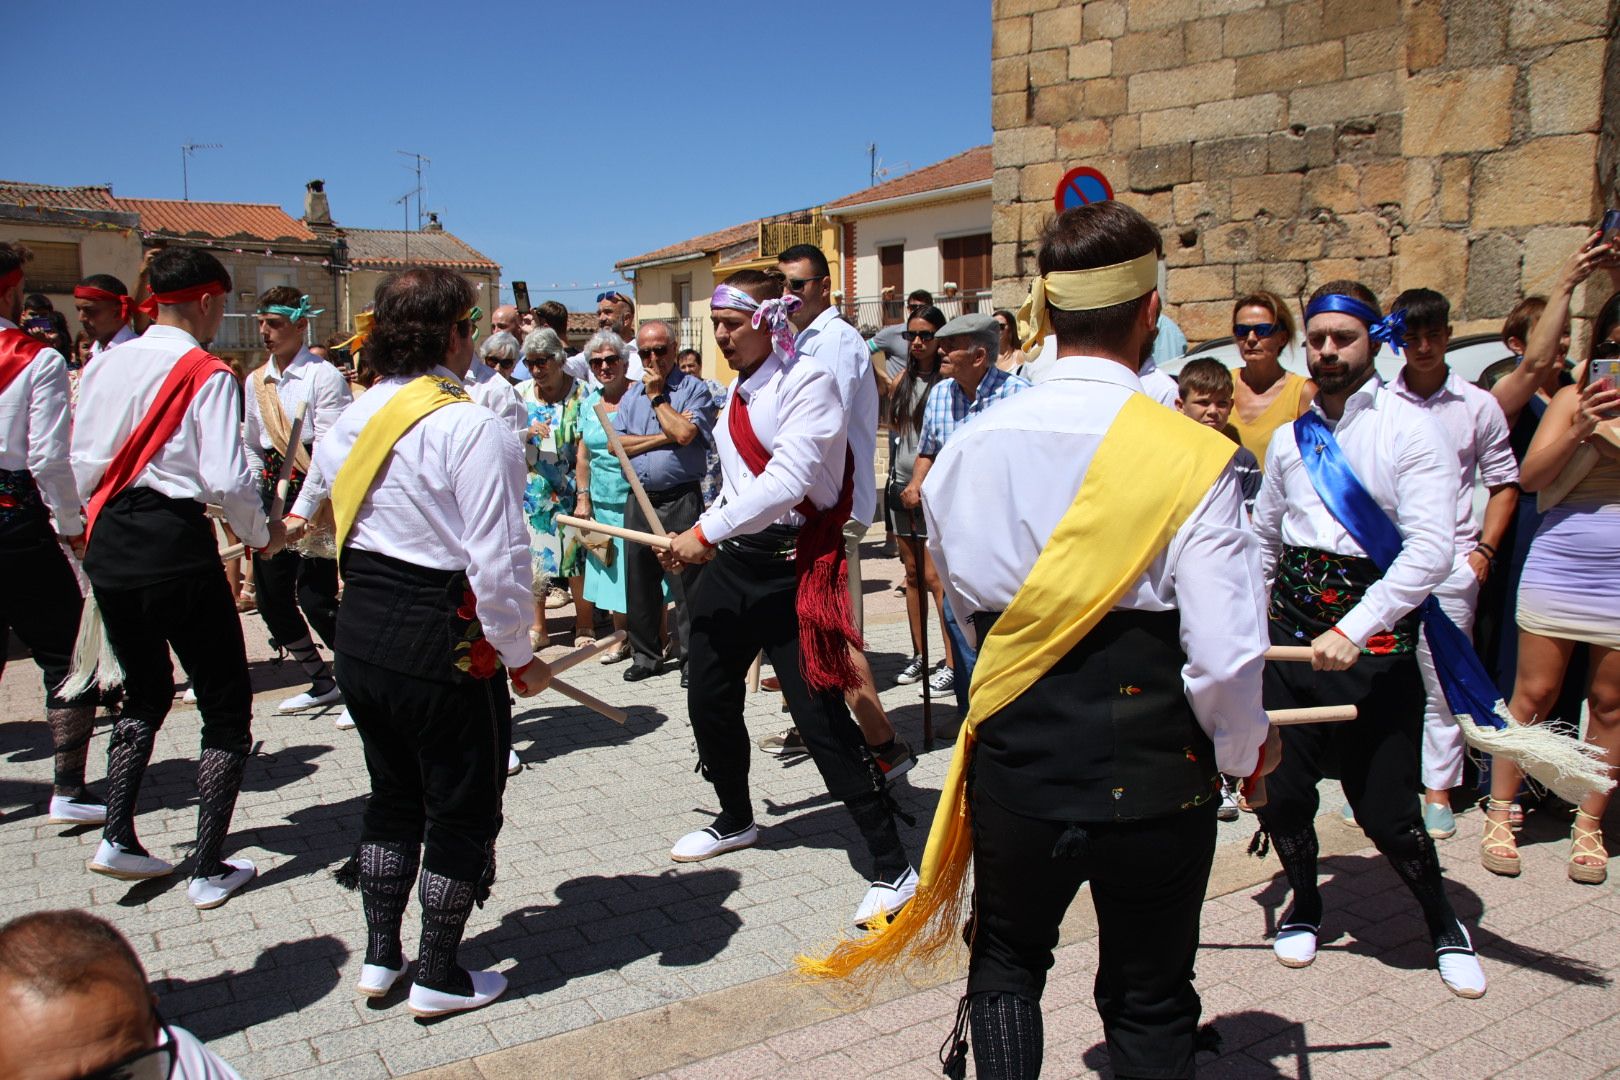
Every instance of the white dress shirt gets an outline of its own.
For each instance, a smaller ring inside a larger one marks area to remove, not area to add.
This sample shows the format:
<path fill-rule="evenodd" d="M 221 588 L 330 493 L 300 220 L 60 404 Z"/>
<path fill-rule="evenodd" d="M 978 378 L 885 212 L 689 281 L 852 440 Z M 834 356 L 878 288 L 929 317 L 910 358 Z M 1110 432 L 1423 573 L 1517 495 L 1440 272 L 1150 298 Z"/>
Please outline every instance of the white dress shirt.
<path fill-rule="evenodd" d="M 106 346 L 101 345 L 99 341 L 93 342 L 91 348 L 91 358 L 94 358 L 106 350 L 129 341 L 137 339 L 140 335 L 136 333 L 130 324 L 125 323 L 113 335 Z"/>
<path fill-rule="evenodd" d="M 715 441 L 723 472 L 722 496 L 698 519 L 704 535 L 711 544 L 735 535 L 757 533 L 772 524 L 802 526 L 804 518 L 792 510 L 807 496 L 821 510 L 835 505 L 841 491 L 846 458 L 847 418 L 835 376 L 821 364 L 785 365 L 781 354 L 773 351 L 747 378 L 734 382 L 726 408 L 715 422 Z M 772 456 L 765 470 L 757 476 L 748 470 L 732 440 L 729 428 L 730 414 L 739 399 L 745 400 L 754 434 Z"/>
<path fill-rule="evenodd" d="M 1156 361 L 1151 357 L 1142 363 L 1138 376 L 1145 393 L 1164 406 L 1176 409 L 1179 398 L 1179 389 L 1177 379 L 1158 368 Z"/>
<path fill-rule="evenodd" d="M 279 369 L 273 357 L 257 372 L 251 374 L 245 392 L 243 440 L 248 460 L 257 473 L 265 468 L 264 451 L 274 448 L 264 427 L 256 390 L 252 384 L 261 377 L 274 388 L 290 427 L 300 405 L 308 402 L 309 406 L 299 438 L 306 447 L 313 447 L 353 399 L 347 381 L 335 367 L 302 348 L 284 369 Z"/>
<path fill-rule="evenodd" d="M 1424 600 L 1452 569 L 1455 546 L 1457 491 L 1456 458 L 1437 422 L 1423 409 L 1394 392 L 1375 375 L 1349 398 L 1337 423 L 1324 417 L 1356 478 L 1394 522 L 1405 541 L 1398 557 L 1339 623 L 1338 630 L 1362 648 L 1372 635 L 1388 630 Z M 1272 582 L 1282 546 L 1287 545 L 1365 558 L 1367 554 L 1349 535 L 1319 499 L 1302 462 L 1291 423 L 1278 428 L 1269 443 L 1261 491 L 1251 521 L 1262 542 L 1266 583 Z M 1319 403 L 1310 406 L 1321 415 Z"/>
<path fill-rule="evenodd" d="M 1491 393 L 1473 385 L 1451 370 L 1442 386 L 1426 399 L 1407 388 L 1404 367 L 1391 388 L 1402 398 L 1420 407 L 1437 421 L 1457 459 L 1458 488 L 1455 539 L 1457 560 L 1464 560 L 1480 538 L 1480 524 L 1474 512 L 1474 488 L 1476 476 L 1487 489 L 1517 483 L 1520 471 L 1510 443 L 1508 426 L 1499 403 Z"/>
<path fill-rule="evenodd" d="M 532 571 L 523 508 L 526 471 L 522 449 L 505 420 L 474 402 L 447 405 L 425 416 L 398 440 L 361 504 L 347 538 L 347 545 L 425 568 L 466 571 L 485 636 L 509 667 L 522 667 L 532 656 L 527 633 L 533 618 Z M 366 422 L 415 376 L 398 375 L 382 378 L 338 417 L 316 449 L 315 465 L 324 476 L 336 477 Z M 431 374 L 460 382 L 447 368 L 437 367 Z"/>
<path fill-rule="evenodd" d="M 0 470 L 30 472 L 58 536 L 74 536 L 83 532 L 78 493 L 69 459 L 70 416 L 69 411 L 70 387 L 65 359 L 54 348 L 44 347 L 0 395 Z M 18 329 L 14 323 L 0 317 L 0 329 Z"/>
<path fill-rule="evenodd" d="M 873 373 L 870 349 L 858 331 L 839 315 L 838 310 L 829 306 L 796 336 L 796 363 L 813 363 L 827 366 L 837 380 L 841 403 L 848 414 L 848 441 L 854 460 L 852 520 L 868 525 L 874 520 L 877 508 L 875 474 L 879 397 Z"/>
<path fill-rule="evenodd" d="M 590 390 L 599 389 L 603 385 L 595 376 L 591 369 L 588 356 L 582 351 L 567 358 L 564 363 L 564 371 L 578 382 L 583 382 Z M 633 339 L 627 342 L 626 363 L 626 376 L 633 383 L 639 382 L 643 379 L 644 369 L 636 342 Z"/>
<path fill-rule="evenodd" d="M 469 366 L 468 378 L 463 381 L 467 391 L 474 401 L 502 418 L 513 431 L 526 434 L 528 426 L 527 410 L 516 390 L 500 373 L 491 368 L 479 357 L 475 355 Z"/>
<path fill-rule="evenodd" d="M 1136 375 L 1144 393 L 1162 405 L 1176 410 L 1179 397 L 1179 391 L 1177 379 L 1158 368 L 1159 345 L 1174 338 L 1167 335 L 1167 324 L 1179 335 L 1179 329 L 1161 313 L 1154 354 L 1143 361 Z M 1027 363 L 1022 375 L 1033 384 L 1038 384 L 1052 377 L 1059 354 L 1056 335 L 1048 335 L 1043 341 L 1042 347 L 1036 359 Z M 1185 338 L 1181 337 L 1180 344 L 1185 347 Z M 1180 356 L 1181 352 L 1175 352 L 1171 358 Z"/>
<path fill-rule="evenodd" d="M 233 531 L 249 547 L 263 547 L 270 539 L 256 479 L 244 452 L 241 437 L 241 386 L 228 370 L 207 377 L 188 406 L 178 429 L 131 483 L 174 499 L 190 499 L 221 506 Z M 153 405 L 162 384 L 180 358 L 199 345 L 190 334 L 179 328 L 154 323 L 142 336 L 108 351 L 114 361 L 89 364 L 83 369 L 71 441 L 71 461 L 80 495 L 87 503 L 109 464 Z"/>
<path fill-rule="evenodd" d="M 967 423 L 943 447 L 922 485 L 929 547 L 957 621 L 968 630 L 972 613 L 1004 611 L 1023 584 L 1062 517 L 1070 509 L 1103 438 L 1131 394 L 1145 392 L 1135 373 L 1113 360 L 1068 355 L 1055 361 L 1042 384 L 1009 398 Z M 1114 610 L 1181 611 L 1180 643 L 1187 659 L 1182 671 L 1187 697 L 1200 724 L 1212 740 L 1219 770 L 1232 775 L 1249 776 L 1269 730 L 1261 702 L 1262 657 L 1268 642 L 1259 546 L 1246 524 L 1241 485 L 1229 464 L 1167 546 L 1125 593 Z M 1130 498 L 1123 488 L 1109 497 Z"/>

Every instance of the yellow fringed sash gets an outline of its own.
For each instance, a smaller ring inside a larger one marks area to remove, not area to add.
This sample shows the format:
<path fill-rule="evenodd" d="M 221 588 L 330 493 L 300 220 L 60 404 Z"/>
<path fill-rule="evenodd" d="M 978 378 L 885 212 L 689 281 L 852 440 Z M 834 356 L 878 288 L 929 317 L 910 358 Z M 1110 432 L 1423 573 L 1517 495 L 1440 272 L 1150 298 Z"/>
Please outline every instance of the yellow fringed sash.
<path fill-rule="evenodd" d="M 340 552 L 361 505 L 398 440 L 420 420 L 443 406 L 472 400 L 460 383 L 435 375 L 423 375 L 406 384 L 366 422 L 333 482 L 330 499 L 334 511 L 337 548 Z"/>
<path fill-rule="evenodd" d="M 1236 444 L 1137 393 L 1129 398 L 1106 433 L 1076 495 L 1016 596 L 982 643 L 971 684 L 968 716 L 961 728 L 930 831 L 915 898 L 888 925 L 874 927 L 861 939 L 843 942 L 825 959 L 798 957 L 799 969 L 817 977 L 836 978 L 877 974 L 869 965 L 936 961 L 957 939 L 967 897 L 964 887 L 973 849 L 965 781 L 977 728 L 1026 691 L 1084 638 L 1169 544 L 1233 456 Z"/>

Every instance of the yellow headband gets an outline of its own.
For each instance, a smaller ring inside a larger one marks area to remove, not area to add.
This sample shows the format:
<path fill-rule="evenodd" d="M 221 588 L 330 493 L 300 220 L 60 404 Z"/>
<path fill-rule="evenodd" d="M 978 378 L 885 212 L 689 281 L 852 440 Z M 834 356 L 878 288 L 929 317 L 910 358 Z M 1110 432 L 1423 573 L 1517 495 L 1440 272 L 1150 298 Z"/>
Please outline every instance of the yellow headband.
<path fill-rule="evenodd" d="M 1043 341 L 1051 332 L 1047 303 L 1063 311 L 1098 310 L 1137 299 L 1157 287 L 1159 255 L 1151 250 L 1137 258 L 1098 268 L 1068 271 L 1056 271 L 1034 279 L 1028 296 L 1017 315 L 1021 346 L 1030 358 L 1037 356 Z"/>
<path fill-rule="evenodd" d="M 362 311 L 354 316 L 356 332 L 352 337 L 337 347 L 351 352 L 357 352 L 363 349 L 372 332 L 374 321 L 374 311 Z"/>

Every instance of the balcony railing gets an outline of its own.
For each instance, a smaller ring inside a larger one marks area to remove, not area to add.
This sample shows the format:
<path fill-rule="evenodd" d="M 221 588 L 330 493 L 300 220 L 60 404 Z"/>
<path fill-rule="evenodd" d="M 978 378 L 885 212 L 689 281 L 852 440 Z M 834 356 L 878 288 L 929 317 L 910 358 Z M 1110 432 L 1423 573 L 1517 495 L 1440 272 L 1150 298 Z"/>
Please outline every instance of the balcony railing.
<path fill-rule="evenodd" d="M 856 327 L 874 329 L 900 322 L 904 317 L 906 309 L 904 296 L 892 299 L 879 296 L 845 299 L 840 306 L 844 314 Z M 977 313 L 989 314 L 993 309 L 990 290 L 980 290 L 951 296 L 935 295 L 935 304 L 948 319 L 962 314 Z"/>
<path fill-rule="evenodd" d="M 249 352 L 263 352 L 264 347 L 255 315 L 246 313 L 227 313 L 210 346 L 212 351 Z M 313 344 L 316 340 L 315 319 L 310 319 L 306 331 L 306 344 Z"/>

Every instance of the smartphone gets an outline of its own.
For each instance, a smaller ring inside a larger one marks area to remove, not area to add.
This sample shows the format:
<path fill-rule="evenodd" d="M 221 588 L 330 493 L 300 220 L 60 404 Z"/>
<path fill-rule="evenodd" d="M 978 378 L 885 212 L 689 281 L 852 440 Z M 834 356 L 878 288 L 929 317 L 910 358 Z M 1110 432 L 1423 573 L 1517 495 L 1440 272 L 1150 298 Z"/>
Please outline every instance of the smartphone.
<path fill-rule="evenodd" d="M 30 335 L 47 334 L 52 333 L 55 329 L 55 324 L 49 317 L 35 316 L 24 320 L 21 328 Z"/>
<path fill-rule="evenodd" d="M 1606 358 L 1596 357 L 1590 362 L 1589 377 L 1589 382 L 1596 382 L 1605 378 L 1610 379 L 1613 386 L 1620 387 L 1620 358 Z"/>
<path fill-rule="evenodd" d="M 515 305 L 519 313 L 527 313 L 532 309 L 526 282 L 522 281 L 513 281 L 511 285 L 515 300 Z"/>
<path fill-rule="evenodd" d="M 1601 233 L 1600 242 L 1611 247 L 1611 249 L 1617 249 L 1617 242 L 1620 242 L 1620 209 L 1607 209 L 1604 214 L 1600 227 Z"/>

